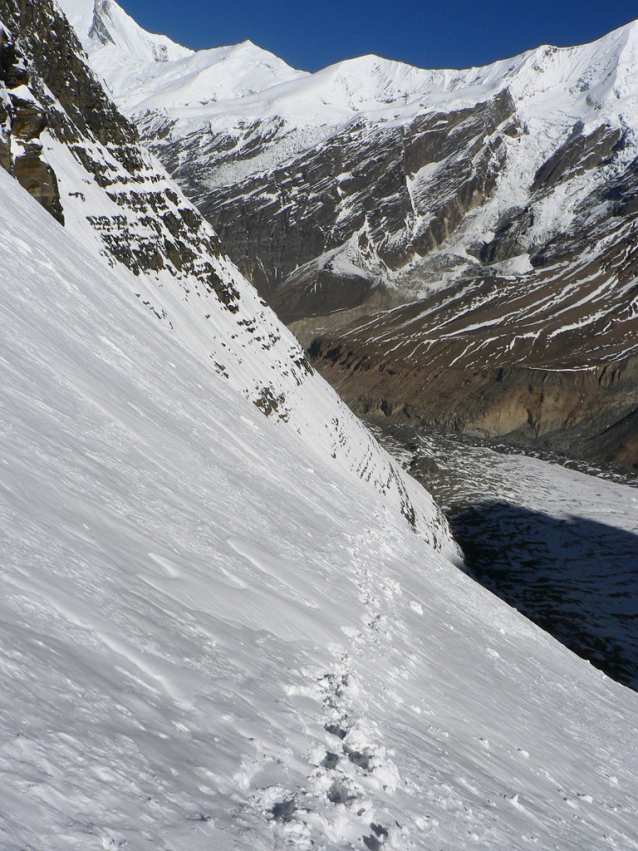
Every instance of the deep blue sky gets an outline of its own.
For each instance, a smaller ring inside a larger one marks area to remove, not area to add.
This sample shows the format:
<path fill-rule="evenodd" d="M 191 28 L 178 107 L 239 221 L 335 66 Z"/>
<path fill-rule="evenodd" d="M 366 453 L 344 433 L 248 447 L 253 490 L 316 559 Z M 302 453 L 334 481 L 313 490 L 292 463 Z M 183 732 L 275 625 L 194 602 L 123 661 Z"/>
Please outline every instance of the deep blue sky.
<path fill-rule="evenodd" d="M 371 53 L 425 67 L 465 67 L 484 64 L 545 43 L 563 46 L 591 41 L 638 17 L 638 0 L 484 0 L 477 2 L 465 0 L 335 0 L 224 0 L 119 0 L 120 4 L 146 29 L 168 35 L 175 40 L 192 48 L 215 47 L 250 39 L 298 68 L 314 70 L 345 58 Z"/>

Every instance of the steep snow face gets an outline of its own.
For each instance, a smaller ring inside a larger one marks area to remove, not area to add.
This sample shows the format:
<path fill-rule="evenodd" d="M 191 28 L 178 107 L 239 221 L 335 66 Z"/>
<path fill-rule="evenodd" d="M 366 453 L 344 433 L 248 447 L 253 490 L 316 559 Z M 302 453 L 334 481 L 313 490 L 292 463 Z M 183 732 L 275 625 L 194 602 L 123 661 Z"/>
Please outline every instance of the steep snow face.
<path fill-rule="evenodd" d="M 454 550 L 447 527 L 430 497 L 401 471 L 321 377 L 311 367 L 298 343 L 224 255 L 210 253 L 215 236 L 205 223 L 199 223 L 199 238 L 209 237 L 201 246 L 202 255 L 192 272 L 178 275 L 168 264 L 157 270 L 141 270 L 125 278 L 129 300 L 139 302 L 168 334 L 176 337 L 236 392 L 251 401 L 257 409 L 277 422 L 282 430 L 298 435 L 315 451 L 329 458 L 346 473 L 363 480 L 390 500 L 416 530 L 438 546 Z M 118 171 L 119 179 L 106 194 L 68 148 L 53 138 L 48 138 L 47 157 L 57 173 L 68 229 L 83 242 L 86 252 L 100 265 L 113 260 L 105 254 L 101 224 L 107 229 L 111 239 L 132 240 L 144 235 L 149 211 L 129 206 L 130 176 L 99 147 L 93 149 L 94 162 Z M 154 192 L 164 192 L 172 216 L 178 220 L 188 205 L 149 156 L 147 178 Z M 196 273 L 199 265 L 213 268 L 212 280 L 222 286 L 221 295 Z M 136 176 L 134 195 L 144 191 L 144 173 Z M 114 220 L 118 226 L 114 233 L 108 226 Z M 229 292 L 230 305 L 223 303 Z"/>
<path fill-rule="evenodd" d="M 238 45 L 197 52 L 190 57 L 174 63 L 150 66 L 146 63 L 133 68 L 125 53 L 118 72 L 114 72 L 113 57 L 107 50 L 96 52 L 94 66 L 117 94 L 119 106 L 128 113 L 161 111 L 163 113 L 183 109 L 196 113 L 207 106 L 249 96 L 272 85 L 302 76 L 272 54 L 247 41 Z"/>
<path fill-rule="evenodd" d="M 6 174 L 0 170 L 0 256 L 5 275 L 0 293 L 3 362 L 0 476 L 3 545 L 0 660 L 1 846 L 34 847 L 243 851 L 463 848 L 470 844 L 496 851 L 560 847 L 562 851 L 608 846 L 637 850 L 636 695 L 612 683 L 484 591 L 411 530 L 376 492 L 347 474 L 321 450 L 321 425 L 315 420 L 318 448 L 260 413 L 215 370 L 197 323 L 174 334 L 130 294 L 151 284 L 94 253 L 84 236 L 62 228 Z M 164 280 L 160 289 L 167 302 L 182 303 Z"/>
<path fill-rule="evenodd" d="M 314 373 L 297 341 L 280 323 L 221 250 L 214 232 L 181 194 L 155 159 L 137 144 L 134 131 L 115 110 L 79 57 L 68 27 L 69 41 L 58 53 L 50 48 L 42 61 L 39 57 L 40 33 L 55 29 L 63 35 L 65 22 L 57 18 L 53 4 L 44 1 L 33 11 L 33 33 L 25 30 L 25 20 L 12 4 L 8 21 L 17 28 L 33 84 L 45 97 L 51 117 L 51 133 L 43 134 L 44 155 L 56 174 L 67 226 L 99 268 L 105 263 L 122 265 L 133 273 L 124 278 L 130 300 L 140 303 L 166 332 L 175 335 L 237 392 L 278 423 L 282 429 L 298 435 L 314 451 L 385 496 L 417 532 L 441 548 L 454 549 L 445 522 L 427 494 L 412 482 L 380 447 L 322 379 Z M 61 59 L 62 71 L 49 77 L 42 62 L 52 65 Z M 76 103 L 68 94 L 77 91 Z"/>

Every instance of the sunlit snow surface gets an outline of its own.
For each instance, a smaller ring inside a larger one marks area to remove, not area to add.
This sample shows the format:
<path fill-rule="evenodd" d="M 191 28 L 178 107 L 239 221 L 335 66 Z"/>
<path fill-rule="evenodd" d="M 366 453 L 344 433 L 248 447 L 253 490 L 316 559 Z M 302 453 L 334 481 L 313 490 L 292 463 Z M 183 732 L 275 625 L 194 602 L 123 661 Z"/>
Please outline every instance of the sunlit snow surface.
<path fill-rule="evenodd" d="M 266 418 L 223 379 L 182 333 L 170 333 L 132 295 L 139 282 L 122 269 L 111 269 L 54 222 L 9 176 L 0 171 L 1 363 L 2 594 L 0 598 L 0 846 L 4 849 L 170 849 L 174 851 L 253 851 L 289 847 L 297 849 L 550 849 L 637 849 L 636 695 L 610 682 L 473 583 L 411 530 L 399 512 L 308 440 Z"/>

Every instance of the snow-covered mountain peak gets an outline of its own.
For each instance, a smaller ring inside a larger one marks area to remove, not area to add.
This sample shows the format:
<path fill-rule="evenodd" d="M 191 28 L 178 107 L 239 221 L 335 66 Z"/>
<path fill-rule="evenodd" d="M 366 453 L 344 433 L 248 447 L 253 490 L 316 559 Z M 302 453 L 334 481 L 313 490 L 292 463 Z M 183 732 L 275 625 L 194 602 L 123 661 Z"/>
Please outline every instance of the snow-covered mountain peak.
<path fill-rule="evenodd" d="M 441 73 L 450 77 L 451 85 L 444 86 L 448 92 L 472 86 L 484 87 L 484 92 L 508 88 L 524 118 L 532 118 L 541 114 L 556 124 L 555 119 L 582 120 L 586 123 L 605 121 L 617 123 L 618 115 L 630 109 L 633 117 L 638 117 L 636 102 L 638 91 L 637 57 L 638 22 L 634 21 L 591 43 L 570 47 L 543 45 L 512 58 L 495 62 L 490 65 L 458 72 L 446 71 Z"/>
<path fill-rule="evenodd" d="M 578 109 L 583 113 L 616 104 L 619 100 L 634 96 L 638 90 L 638 21 L 634 21 L 589 44 L 563 48 L 545 45 L 488 65 L 461 69 L 423 69 L 372 55 L 364 56 L 338 63 L 315 74 L 320 78 L 330 78 L 351 93 L 356 90 L 365 95 L 359 98 L 360 109 L 370 108 L 373 102 L 379 105 L 387 103 L 396 107 L 418 101 L 421 108 L 434 108 L 458 105 L 460 95 L 470 103 L 478 103 L 507 88 L 518 102 L 533 101 L 550 93 L 554 98 L 559 91 L 574 102 L 582 92 Z M 406 117 L 413 117 L 410 109 Z"/>
<path fill-rule="evenodd" d="M 168 39 L 145 31 L 113 0 L 59 0 L 59 4 L 75 28 L 96 72 L 106 81 L 121 108 L 128 113 L 159 109 L 192 108 L 247 96 L 281 82 L 304 76 L 304 72 L 296 71 L 279 58 L 248 40 L 239 44 L 195 52 Z"/>
<path fill-rule="evenodd" d="M 128 54 L 138 60 L 148 62 L 170 62 L 192 55 L 193 51 L 174 42 L 166 36 L 149 33 L 141 27 L 113 0 L 59 0 L 59 4 L 80 35 L 86 51 L 92 53 L 101 46 L 110 48 L 120 54 Z"/>

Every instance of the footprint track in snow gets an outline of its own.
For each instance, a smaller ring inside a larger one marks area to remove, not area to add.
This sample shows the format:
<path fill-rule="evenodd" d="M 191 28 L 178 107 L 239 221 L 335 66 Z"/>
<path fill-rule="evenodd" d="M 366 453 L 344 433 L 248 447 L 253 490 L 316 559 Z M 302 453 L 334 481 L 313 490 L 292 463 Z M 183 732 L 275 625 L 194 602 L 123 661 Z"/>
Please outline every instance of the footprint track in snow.
<path fill-rule="evenodd" d="M 305 681 L 290 688 L 287 695 L 293 700 L 299 695 L 307 711 L 311 701 L 320 708 L 307 723 L 308 738 L 313 740 L 308 753 L 308 771 L 305 781 L 293 789 L 278 783 L 256 791 L 252 800 L 272 826 L 273 834 L 283 845 L 302 851 L 349 849 L 373 851 L 400 847 L 395 840 L 398 836 L 396 823 L 386 806 L 374 802 L 391 794 L 401 780 L 373 725 L 358 709 L 360 702 L 357 681 L 348 655 L 342 652 L 331 669 L 305 672 Z"/>
<path fill-rule="evenodd" d="M 387 851 L 404 847 L 403 831 L 393 817 L 387 801 L 401 782 L 398 770 L 387 754 L 375 725 L 366 717 L 364 696 L 360 692 L 351 657 L 374 659 L 381 644 L 394 639 L 393 633 L 402 630 L 400 618 L 394 616 L 402 594 L 401 586 L 383 570 L 383 561 L 368 563 L 371 536 L 378 540 L 379 552 L 390 545 L 384 538 L 383 524 L 380 516 L 377 523 L 363 538 L 348 538 L 345 548 L 351 554 L 352 576 L 364 609 L 359 630 L 349 626 L 342 628 L 349 645 L 348 650 L 335 646 L 331 651 L 336 660 L 328 668 L 296 671 L 295 682 L 287 690 L 288 698 L 302 720 L 309 745 L 307 752 L 308 771 L 305 780 L 294 785 L 278 782 L 256 789 L 252 797 L 253 803 L 270 823 L 277 842 L 300 851 L 355 849 L 362 851 Z"/>

